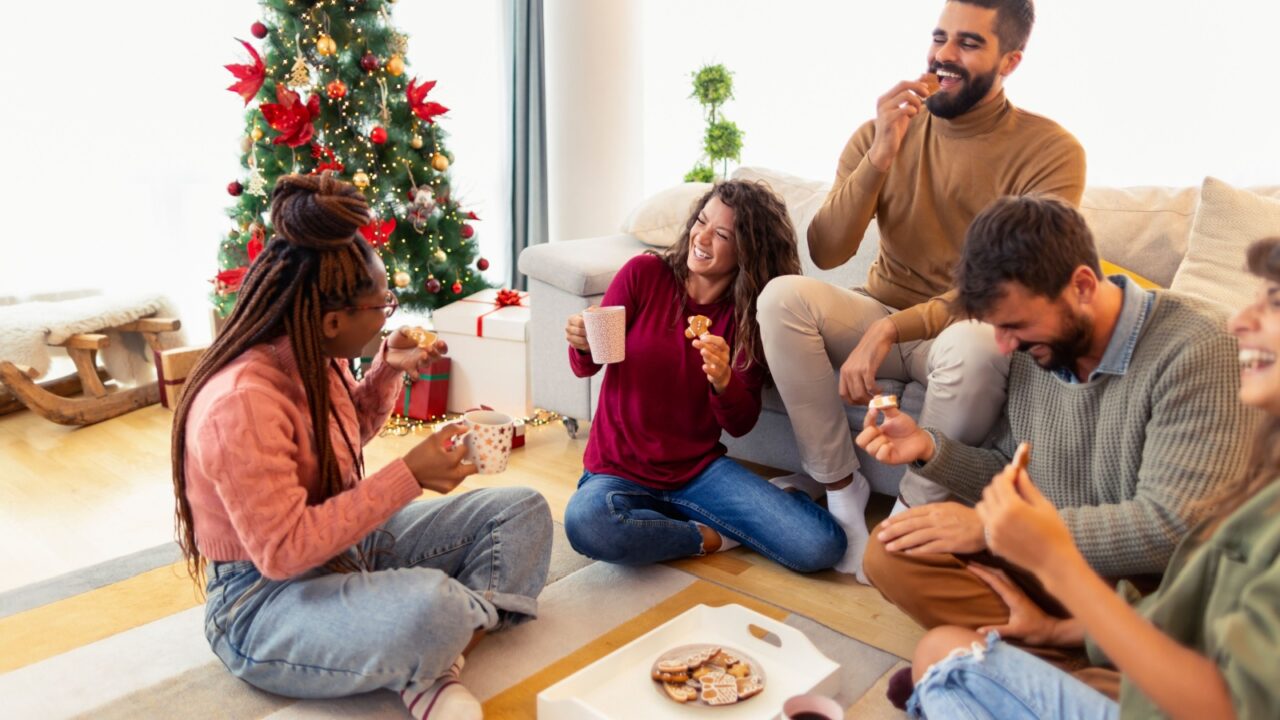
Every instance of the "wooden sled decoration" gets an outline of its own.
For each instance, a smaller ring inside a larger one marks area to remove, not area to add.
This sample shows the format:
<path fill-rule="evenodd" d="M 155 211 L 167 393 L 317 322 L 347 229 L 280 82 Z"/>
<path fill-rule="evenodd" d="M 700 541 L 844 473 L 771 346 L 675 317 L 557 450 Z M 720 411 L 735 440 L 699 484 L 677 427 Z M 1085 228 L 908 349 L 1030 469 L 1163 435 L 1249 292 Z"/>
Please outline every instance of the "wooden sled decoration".
<path fill-rule="evenodd" d="M 81 426 L 97 423 L 158 402 L 160 390 L 156 381 L 128 389 L 110 389 L 104 384 L 97 363 L 97 352 L 109 344 L 108 336 L 100 333 L 81 333 L 68 336 L 64 342 L 50 345 L 63 347 L 74 363 L 83 393 L 81 397 L 63 397 L 34 382 L 35 371 L 8 361 L 0 361 L 0 382 L 29 409 L 58 424 Z M 176 331 L 181 327 L 181 321 L 175 318 L 149 317 L 102 329 L 104 333 L 110 330 L 140 333 L 153 353 L 162 349 L 158 333 Z"/>

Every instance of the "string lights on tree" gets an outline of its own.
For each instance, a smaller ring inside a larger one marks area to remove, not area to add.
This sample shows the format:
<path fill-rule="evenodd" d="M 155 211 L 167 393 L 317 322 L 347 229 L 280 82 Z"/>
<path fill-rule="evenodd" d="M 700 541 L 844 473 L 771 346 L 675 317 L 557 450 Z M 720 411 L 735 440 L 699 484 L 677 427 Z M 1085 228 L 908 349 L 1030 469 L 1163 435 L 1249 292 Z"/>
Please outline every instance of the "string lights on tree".
<path fill-rule="evenodd" d="M 231 312 L 242 275 L 272 233 L 268 215 L 270 191 L 279 176 L 292 173 L 329 173 L 361 188 L 374 216 L 361 234 L 374 246 L 387 267 L 400 304 L 414 310 L 431 310 L 491 286 L 480 274 L 489 263 L 478 255 L 474 212 L 465 210 L 453 193 L 448 172 L 454 160 L 439 122 L 449 109 L 430 97 L 437 83 L 416 76 L 407 59 L 408 37 L 393 26 L 389 0 L 261 0 L 262 17 L 247 28 L 257 44 L 240 39 L 247 60 L 227 65 L 235 80 L 228 89 L 240 95 L 246 107 L 245 130 L 240 142 L 242 173 L 226 185 L 234 201 L 227 211 L 233 225 L 221 241 L 213 302 L 221 316 Z"/>

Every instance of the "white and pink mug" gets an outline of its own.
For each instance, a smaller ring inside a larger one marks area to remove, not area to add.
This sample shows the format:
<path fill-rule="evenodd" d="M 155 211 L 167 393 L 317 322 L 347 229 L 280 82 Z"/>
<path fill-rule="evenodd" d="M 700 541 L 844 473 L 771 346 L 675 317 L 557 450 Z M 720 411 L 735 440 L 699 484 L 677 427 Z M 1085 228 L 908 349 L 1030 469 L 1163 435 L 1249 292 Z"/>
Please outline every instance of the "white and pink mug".
<path fill-rule="evenodd" d="M 625 358 L 626 341 L 625 306 L 604 306 L 585 309 L 582 315 L 593 363 L 601 365 L 622 362 Z"/>
<path fill-rule="evenodd" d="M 475 465 L 479 474 L 497 474 L 506 471 L 511 451 L 514 434 L 514 421 L 511 416 L 491 410 L 474 410 L 463 414 L 463 424 L 468 428 L 463 437 L 467 450 L 466 459 Z"/>

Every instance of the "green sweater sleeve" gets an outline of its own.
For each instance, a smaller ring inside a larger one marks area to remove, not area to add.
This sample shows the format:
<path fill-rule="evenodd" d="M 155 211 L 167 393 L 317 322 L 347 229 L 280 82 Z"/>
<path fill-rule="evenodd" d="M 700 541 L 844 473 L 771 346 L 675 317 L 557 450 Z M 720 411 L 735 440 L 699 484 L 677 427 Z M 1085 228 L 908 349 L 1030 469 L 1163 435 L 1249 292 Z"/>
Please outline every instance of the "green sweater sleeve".
<path fill-rule="evenodd" d="M 915 471 L 921 476 L 940 485 L 971 504 L 976 504 L 981 498 L 982 493 L 993 477 L 1003 469 L 1011 460 L 1017 444 L 1012 434 L 1007 416 L 1002 414 L 992 433 L 990 447 L 972 447 L 951 439 L 935 428 L 925 428 L 934 438 L 936 445 L 933 458 Z"/>
<path fill-rule="evenodd" d="M 1084 557 L 1097 572 L 1110 578 L 1149 573 L 1163 573 L 1175 548 L 1197 519 L 1196 503 L 1242 471 L 1245 455 L 1238 450 L 1242 439 L 1250 436 L 1256 416 L 1235 398 L 1237 385 L 1229 380 L 1238 374 L 1238 353 L 1235 340 L 1225 333 L 1215 332 L 1196 335 L 1173 356 L 1152 389 L 1150 417 L 1145 429 L 1136 489 L 1132 497 L 1114 502 L 1060 508 L 1060 513 Z"/>

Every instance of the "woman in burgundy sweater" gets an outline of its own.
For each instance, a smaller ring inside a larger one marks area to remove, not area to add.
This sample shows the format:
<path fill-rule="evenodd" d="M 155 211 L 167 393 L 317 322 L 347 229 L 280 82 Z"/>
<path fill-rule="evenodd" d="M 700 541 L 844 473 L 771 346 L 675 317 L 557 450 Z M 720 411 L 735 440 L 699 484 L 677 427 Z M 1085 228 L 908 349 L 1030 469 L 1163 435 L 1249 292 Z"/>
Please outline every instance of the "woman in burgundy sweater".
<path fill-rule="evenodd" d="M 719 184 L 699 200 L 678 242 L 661 255 L 647 253 L 632 259 L 618 272 L 605 294 L 602 304 L 626 307 L 626 360 L 607 366 L 584 460 L 585 470 L 566 510 L 565 529 L 573 548 L 588 557 L 623 564 L 645 564 L 724 550 L 741 543 L 787 567 L 806 572 L 828 568 L 844 556 L 846 535 L 829 513 L 801 493 L 786 493 L 727 457 L 720 433 L 743 436 L 756 424 L 761 407 L 761 389 L 768 375 L 760 345 L 754 305 L 761 290 L 772 277 L 800 272 L 794 231 L 781 201 L 763 184 L 732 181 Z M 571 366 L 578 377 L 590 377 L 603 367 L 592 362 L 581 315 L 572 316 L 566 328 Z M 686 319 L 696 314 L 710 318 L 709 330 L 691 341 L 685 337 Z"/>

